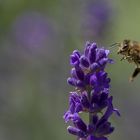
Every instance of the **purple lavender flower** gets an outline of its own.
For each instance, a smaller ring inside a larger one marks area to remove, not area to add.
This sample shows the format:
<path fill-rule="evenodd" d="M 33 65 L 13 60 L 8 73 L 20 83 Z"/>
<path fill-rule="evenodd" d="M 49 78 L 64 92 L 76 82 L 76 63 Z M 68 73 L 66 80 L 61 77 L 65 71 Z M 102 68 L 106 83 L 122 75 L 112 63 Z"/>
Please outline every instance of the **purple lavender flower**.
<path fill-rule="evenodd" d="M 107 77 L 107 73 L 104 72 L 105 65 L 108 63 L 112 63 L 112 60 L 108 58 L 109 50 L 105 50 L 104 48 L 97 48 L 96 42 L 91 44 L 88 42 L 86 44 L 86 47 L 84 51 L 84 54 L 80 55 L 80 52 L 76 50 L 74 51 L 70 57 L 70 63 L 73 67 L 71 71 L 71 77 L 68 78 L 68 83 L 71 85 L 83 90 L 89 87 L 89 86 L 91 87 L 95 86 L 98 88 L 93 90 L 101 90 L 101 87 L 105 88 L 104 87 L 104 83 L 107 89 L 109 86 L 110 79 L 108 78 Z M 103 85 L 99 87 L 100 84 L 102 84 Z M 94 74 L 94 75 L 92 74 L 93 72 Z"/>
<path fill-rule="evenodd" d="M 70 57 L 70 63 L 72 67 L 71 73 L 71 77 L 69 77 L 67 81 L 71 85 L 75 87 L 75 91 L 71 92 L 70 91 L 69 103 L 69 107 L 68 111 L 64 114 L 63 118 L 64 118 L 66 123 L 67 122 L 71 121 L 73 122 L 73 126 L 69 126 L 67 129 L 70 134 L 76 135 L 79 140 L 108 140 L 106 136 L 113 132 L 114 131 L 114 127 L 112 127 L 110 121 L 109 123 L 109 119 L 113 112 L 116 112 L 118 116 L 119 115 L 120 115 L 117 109 L 114 108 L 112 103 L 113 97 L 109 95 L 110 81 L 110 79 L 105 71 L 105 67 L 107 63 L 112 63 L 112 59 L 108 58 L 109 52 L 110 51 L 103 48 L 98 48 L 95 42 L 91 44 L 92 43 L 87 42 L 85 48 L 84 53 L 81 53 L 77 50 L 73 51 L 72 55 Z M 80 117 L 80 113 L 82 113 L 85 112 L 89 114 L 89 124 L 86 124 L 82 118 Z"/>

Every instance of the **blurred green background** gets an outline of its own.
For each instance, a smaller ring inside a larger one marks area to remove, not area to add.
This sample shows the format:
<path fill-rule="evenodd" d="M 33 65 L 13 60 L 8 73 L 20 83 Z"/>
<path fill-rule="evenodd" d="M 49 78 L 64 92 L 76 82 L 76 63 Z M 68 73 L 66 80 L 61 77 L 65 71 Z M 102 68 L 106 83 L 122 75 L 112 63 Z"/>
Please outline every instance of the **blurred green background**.
<path fill-rule="evenodd" d="M 122 41 L 124 39 L 130 39 L 140 41 L 140 15 L 139 0 L 127 1 L 129 0 L 119 0 L 115 1 L 107 0 L 28 0 L 0 0 L 0 140 L 75 140 L 75 137 L 68 134 L 66 128 L 67 126 L 62 119 L 63 113 L 68 109 L 68 92 L 74 89 L 66 84 L 66 80 L 70 73 L 69 56 L 74 49 L 82 50 L 87 40 L 97 42 L 99 45 L 107 47 L 113 43 Z M 114 59 L 116 63 L 106 68 L 112 80 L 111 85 L 111 93 L 114 98 L 114 103 L 116 107 L 120 109 L 121 114 L 120 118 L 113 116 L 111 121 L 116 128 L 116 131 L 110 136 L 110 140 L 134 139 L 139 138 L 140 122 L 139 118 L 140 116 L 140 76 L 137 77 L 133 83 L 129 83 L 128 80 L 134 69 L 134 65 L 124 61 L 120 63 L 120 56 L 116 55 L 117 48 L 112 48 L 110 57 Z"/>

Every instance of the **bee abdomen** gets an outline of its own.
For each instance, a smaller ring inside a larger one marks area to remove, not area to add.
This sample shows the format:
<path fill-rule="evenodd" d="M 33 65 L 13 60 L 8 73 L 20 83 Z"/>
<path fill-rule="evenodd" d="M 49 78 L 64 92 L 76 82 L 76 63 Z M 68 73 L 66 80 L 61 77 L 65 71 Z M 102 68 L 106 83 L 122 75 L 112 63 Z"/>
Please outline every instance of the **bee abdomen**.
<path fill-rule="evenodd" d="M 135 78 L 140 72 L 140 68 L 136 68 L 133 73 L 132 78 Z"/>

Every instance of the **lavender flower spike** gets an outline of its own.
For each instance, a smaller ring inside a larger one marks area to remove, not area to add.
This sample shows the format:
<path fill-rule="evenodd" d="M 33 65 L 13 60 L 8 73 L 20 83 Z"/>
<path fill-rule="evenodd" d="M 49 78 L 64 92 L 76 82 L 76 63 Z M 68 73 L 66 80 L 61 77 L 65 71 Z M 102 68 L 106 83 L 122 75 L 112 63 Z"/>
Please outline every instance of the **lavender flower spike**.
<path fill-rule="evenodd" d="M 75 89 L 73 92 L 70 92 L 69 101 L 69 108 L 67 112 L 65 113 L 63 117 L 66 123 L 70 121 L 73 122 L 73 126 L 68 126 L 67 130 L 71 134 L 76 135 L 78 140 L 108 140 L 108 139 L 107 135 L 111 134 L 114 130 L 114 128 L 109 121 L 109 119 L 113 113 L 114 111 L 119 116 L 120 114 L 117 109 L 113 107 L 113 97 L 109 95 L 110 82 L 110 78 L 108 78 L 108 74 L 105 72 L 105 68 L 108 63 L 112 63 L 113 62 L 109 57 L 108 59 L 109 52 L 110 51 L 103 48 L 99 48 L 96 44 L 97 43 L 91 43 L 87 42 L 83 53 L 81 53 L 77 50 L 73 51 L 73 52 L 70 57 L 70 63 L 72 67 L 71 74 L 71 76 L 67 79 L 68 84 L 72 85 Z M 79 114 L 84 112 L 89 115 L 89 122 L 87 125 L 84 121 L 80 116 Z M 103 115 L 98 115 L 101 114 Z"/>

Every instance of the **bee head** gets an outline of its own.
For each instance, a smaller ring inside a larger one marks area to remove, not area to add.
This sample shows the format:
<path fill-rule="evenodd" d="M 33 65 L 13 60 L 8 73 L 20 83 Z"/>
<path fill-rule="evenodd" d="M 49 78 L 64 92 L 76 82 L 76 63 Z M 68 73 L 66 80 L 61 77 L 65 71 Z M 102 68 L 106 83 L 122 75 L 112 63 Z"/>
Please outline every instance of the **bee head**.
<path fill-rule="evenodd" d="M 130 42 L 130 40 L 123 40 L 123 41 L 120 45 L 117 53 L 120 54 L 121 54 L 125 55 L 127 52 L 129 48 Z"/>

